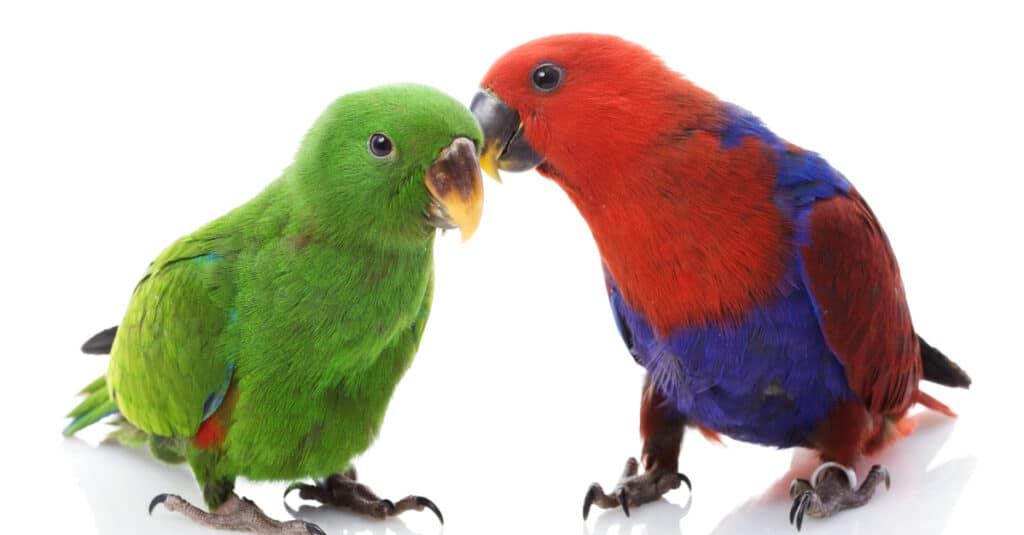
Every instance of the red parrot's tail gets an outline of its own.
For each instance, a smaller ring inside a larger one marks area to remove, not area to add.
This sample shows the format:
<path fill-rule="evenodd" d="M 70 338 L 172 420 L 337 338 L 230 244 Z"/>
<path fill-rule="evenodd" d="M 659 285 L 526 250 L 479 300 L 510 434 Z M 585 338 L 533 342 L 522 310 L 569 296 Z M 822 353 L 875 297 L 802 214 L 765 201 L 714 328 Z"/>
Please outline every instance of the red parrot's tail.
<path fill-rule="evenodd" d="M 971 378 L 963 369 L 940 351 L 929 344 L 918 335 L 923 372 L 923 376 L 925 380 L 952 387 L 968 388 L 971 383 Z"/>
<path fill-rule="evenodd" d="M 922 391 L 918 391 L 916 402 L 919 403 L 927 408 L 940 412 L 950 417 L 957 418 L 957 414 L 946 405 L 926 393 Z"/>

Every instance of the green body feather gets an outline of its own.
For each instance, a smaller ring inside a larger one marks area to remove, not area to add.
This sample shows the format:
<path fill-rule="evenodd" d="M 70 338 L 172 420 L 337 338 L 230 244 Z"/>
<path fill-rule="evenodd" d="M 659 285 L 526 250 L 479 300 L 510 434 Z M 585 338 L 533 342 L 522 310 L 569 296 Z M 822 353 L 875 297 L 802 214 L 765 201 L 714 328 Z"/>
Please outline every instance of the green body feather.
<path fill-rule="evenodd" d="M 346 95 L 331 105 L 306 136 L 293 165 L 254 199 L 169 246 L 152 264 L 138 284 L 113 343 L 107 381 L 96 381 L 86 389 L 87 399 L 70 416 L 81 416 L 67 429 L 71 433 L 109 413 L 115 404 L 127 421 L 149 435 L 153 453 L 168 462 L 188 458 L 210 506 L 215 508 L 230 493 L 236 475 L 258 480 L 282 480 L 321 476 L 345 470 L 351 458 L 368 447 L 378 432 L 391 394 L 415 354 L 431 307 L 434 229 L 423 216 L 429 197 L 422 178 L 440 151 L 457 137 L 467 137 L 480 147 L 481 136 L 473 116 L 456 100 L 423 86 L 399 85 Z M 196 435 L 207 418 L 215 419 L 226 432 L 214 447 L 197 448 Z M 378 159 L 367 151 L 367 139 L 376 132 L 384 132 L 394 142 L 394 154 Z M 212 417 L 209 410 L 227 393 L 229 398 Z"/>

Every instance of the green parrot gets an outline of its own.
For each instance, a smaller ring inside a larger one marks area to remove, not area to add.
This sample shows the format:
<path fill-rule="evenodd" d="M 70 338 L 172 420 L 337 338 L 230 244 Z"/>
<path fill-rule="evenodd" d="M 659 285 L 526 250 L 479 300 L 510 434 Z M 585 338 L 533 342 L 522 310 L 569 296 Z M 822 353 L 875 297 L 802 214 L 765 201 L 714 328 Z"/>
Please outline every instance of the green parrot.
<path fill-rule="evenodd" d="M 380 498 L 357 481 L 349 459 L 365 450 L 376 437 L 393 390 L 416 353 L 430 310 L 433 291 L 433 244 L 436 229 L 459 228 L 464 242 L 473 234 L 481 218 L 483 198 L 478 152 L 483 136 L 472 114 L 456 100 L 430 87 L 403 83 L 345 95 L 328 106 L 304 138 L 293 164 L 255 198 L 177 241 L 160 254 L 137 283 L 121 325 L 100 332 L 83 345 L 85 353 L 110 354 L 109 372 L 85 388 L 86 399 L 69 414 L 68 436 L 108 415 L 118 414 L 114 438 L 125 444 L 148 444 L 155 457 L 168 462 L 189 462 L 209 509 L 209 513 L 170 493 L 154 497 L 149 510 L 160 504 L 208 527 L 264 533 L 324 533 L 317 525 L 297 520 L 281 522 L 269 518 L 253 503 L 234 494 L 235 479 L 268 480 L 320 479 L 315 485 L 291 484 L 301 496 L 377 518 L 428 508 L 444 523 L 440 511 L 429 499 L 412 495 L 396 502 Z"/>

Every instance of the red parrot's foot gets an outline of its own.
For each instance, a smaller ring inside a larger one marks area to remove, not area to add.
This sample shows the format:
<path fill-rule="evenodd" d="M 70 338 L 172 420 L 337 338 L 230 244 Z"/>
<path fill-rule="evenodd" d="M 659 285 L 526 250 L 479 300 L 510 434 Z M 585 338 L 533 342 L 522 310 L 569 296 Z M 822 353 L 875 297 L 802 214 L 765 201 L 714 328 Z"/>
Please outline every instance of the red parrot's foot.
<path fill-rule="evenodd" d="M 827 462 L 818 467 L 812 475 L 811 481 L 800 479 L 793 481 L 790 487 L 790 494 L 794 501 L 790 513 L 790 523 L 795 525 L 799 532 L 805 514 L 815 518 L 824 518 L 842 510 L 859 507 L 870 501 L 877 486 L 883 482 L 888 490 L 891 483 L 888 469 L 882 465 L 873 465 L 861 485 L 857 487 L 854 470 L 832 462 Z"/>
<path fill-rule="evenodd" d="M 688 478 L 683 474 L 672 471 L 654 470 L 648 471 L 641 475 L 637 475 L 639 464 L 635 458 L 628 458 L 622 476 L 610 495 L 605 493 L 600 484 L 593 483 L 586 494 L 583 507 L 583 519 L 587 519 L 592 504 L 607 509 L 621 506 L 624 513 L 629 516 L 629 506 L 636 506 L 656 500 L 669 491 L 680 487 L 684 482 L 691 491 L 692 486 Z"/>
<path fill-rule="evenodd" d="M 438 507 L 430 500 L 421 496 L 410 495 L 396 502 L 380 498 L 366 486 L 357 482 L 354 467 L 342 474 L 335 474 L 313 485 L 294 483 L 285 490 L 285 497 L 293 490 L 299 490 L 300 498 L 318 501 L 324 504 L 338 506 L 369 517 L 380 519 L 398 515 L 410 510 L 422 511 L 426 509 L 432 510 L 443 526 L 444 520 Z"/>
<path fill-rule="evenodd" d="M 163 504 L 168 510 L 178 512 L 196 523 L 210 528 L 233 531 L 247 531 L 263 535 L 326 535 L 324 531 L 315 524 L 299 520 L 283 522 L 270 518 L 253 502 L 232 493 L 226 501 L 212 513 L 201 510 L 179 496 L 170 494 L 160 494 L 151 501 L 149 508 L 150 514 L 158 504 Z"/>

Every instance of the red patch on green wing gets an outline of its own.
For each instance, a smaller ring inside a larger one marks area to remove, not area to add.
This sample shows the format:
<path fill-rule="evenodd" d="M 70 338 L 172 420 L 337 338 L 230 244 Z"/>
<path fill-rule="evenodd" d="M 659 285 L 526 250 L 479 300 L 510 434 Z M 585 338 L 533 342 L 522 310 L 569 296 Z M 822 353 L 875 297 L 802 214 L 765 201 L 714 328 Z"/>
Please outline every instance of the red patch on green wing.
<path fill-rule="evenodd" d="M 208 418 L 202 422 L 192 441 L 197 448 L 204 449 L 213 449 L 222 445 L 230 428 L 231 418 L 238 397 L 235 383 L 233 381 L 226 392 L 224 401 L 218 409 Z"/>

